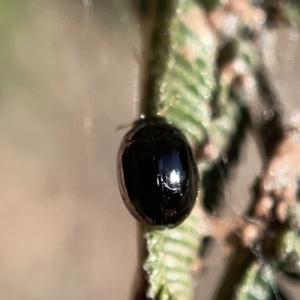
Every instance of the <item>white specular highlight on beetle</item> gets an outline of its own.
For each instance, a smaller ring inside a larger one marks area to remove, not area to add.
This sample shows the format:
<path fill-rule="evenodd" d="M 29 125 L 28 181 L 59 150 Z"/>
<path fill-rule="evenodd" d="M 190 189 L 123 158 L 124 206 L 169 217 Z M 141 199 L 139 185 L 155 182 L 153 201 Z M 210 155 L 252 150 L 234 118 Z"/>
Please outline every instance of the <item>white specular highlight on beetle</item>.
<path fill-rule="evenodd" d="M 170 183 L 173 184 L 178 184 L 180 181 L 180 175 L 178 171 L 173 170 L 170 174 L 169 179 Z"/>

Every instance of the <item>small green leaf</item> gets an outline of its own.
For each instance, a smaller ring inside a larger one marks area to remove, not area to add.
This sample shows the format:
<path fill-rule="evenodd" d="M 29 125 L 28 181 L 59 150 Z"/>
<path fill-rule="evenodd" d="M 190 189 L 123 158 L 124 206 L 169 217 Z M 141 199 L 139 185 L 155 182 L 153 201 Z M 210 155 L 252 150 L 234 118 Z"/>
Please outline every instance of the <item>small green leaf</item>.
<path fill-rule="evenodd" d="M 234 300 L 273 300 L 273 295 L 272 282 L 273 278 L 269 278 L 272 276 L 266 267 L 262 266 L 259 262 L 255 261 L 255 262 L 251 264 L 237 288 Z"/>
<path fill-rule="evenodd" d="M 300 276 L 300 232 L 291 228 L 287 228 L 281 232 L 278 237 L 276 246 L 277 253 L 277 257 L 280 269 L 289 274 L 293 276 Z"/>
<path fill-rule="evenodd" d="M 300 229 L 300 203 L 296 202 L 288 206 L 287 213 L 287 218 L 290 226 L 295 229 Z"/>
<path fill-rule="evenodd" d="M 286 20 L 288 22 L 292 25 L 296 26 L 300 26 L 300 2 L 297 0 L 279 0 L 280 7 L 281 13 L 282 11 L 283 16 Z"/>

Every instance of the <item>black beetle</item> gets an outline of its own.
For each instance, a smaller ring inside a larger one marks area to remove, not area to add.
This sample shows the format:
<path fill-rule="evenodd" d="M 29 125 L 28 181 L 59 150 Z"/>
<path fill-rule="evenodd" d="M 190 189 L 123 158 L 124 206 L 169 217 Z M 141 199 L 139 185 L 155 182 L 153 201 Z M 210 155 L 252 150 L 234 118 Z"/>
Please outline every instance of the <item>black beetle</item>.
<path fill-rule="evenodd" d="M 158 117 L 153 117 L 142 119 L 135 122 L 132 129 L 125 136 L 121 144 L 118 156 L 118 170 L 119 188 L 125 204 L 133 216 L 138 220 L 146 225 L 157 229 L 170 228 L 177 226 L 188 216 L 195 202 L 197 196 L 199 176 L 194 158 L 189 143 L 179 129 L 168 123 L 164 118 Z"/>

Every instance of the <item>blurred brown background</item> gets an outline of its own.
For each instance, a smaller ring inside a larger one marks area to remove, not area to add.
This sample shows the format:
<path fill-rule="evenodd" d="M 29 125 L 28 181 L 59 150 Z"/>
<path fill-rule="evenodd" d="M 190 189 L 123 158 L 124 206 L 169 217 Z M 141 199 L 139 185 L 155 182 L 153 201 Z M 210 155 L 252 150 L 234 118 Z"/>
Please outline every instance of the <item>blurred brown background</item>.
<path fill-rule="evenodd" d="M 121 0 L 94 0 L 92 8 L 86 9 L 82 1 L 34 1 L 0 0 L 1 67 L 0 72 L 0 236 L 0 298 L 12 300 L 83 300 L 128 300 L 137 260 L 136 229 L 135 222 L 124 207 L 118 192 L 116 176 L 116 155 L 124 130 L 115 130 L 120 126 L 130 124 L 134 119 L 133 87 L 137 65 L 133 54 L 137 46 L 137 31 L 129 13 Z M 242 213 L 249 198 L 248 190 L 261 166 L 252 141 L 245 143 L 244 163 L 234 174 L 233 184 L 229 188 L 228 209 Z M 281 33 L 278 55 L 282 62 L 275 71 L 276 79 L 283 97 L 297 99 L 299 92 L 297 85 L 300 73 L 286 58 L 291 30 Z M 221 269 L 218 263 L 197 282 L 197 299 L 209 299 Z M 212 257 L 221 255 L 220 247 L 216 246 L 212 252 Z M 289 105 L 288 111 L 295 106 Z"/>
<path fill-rule="evenodd" d="M 54 299 L 60 300 L 91 299 L 128 299 L 136 262 L 136 224 L 124 208 L 118 192 L 115 170 L 118 145 L 124 132 L 115 130 L 120 125 L 128 124 L 133 121 L 132 104 L 134 66 L 131 37 L 123 26 L 111 1 L 94 1 L 92 10 L 88 12 L 81 1 L 13 1 L 9 4 L 2 1 L 1 6 L 5 11 L 7 19 L 1 21 L 2 31 L 1 50 L 4 57 L 1 69 L 0 138 L 0 298 L 13 300 Z"/>

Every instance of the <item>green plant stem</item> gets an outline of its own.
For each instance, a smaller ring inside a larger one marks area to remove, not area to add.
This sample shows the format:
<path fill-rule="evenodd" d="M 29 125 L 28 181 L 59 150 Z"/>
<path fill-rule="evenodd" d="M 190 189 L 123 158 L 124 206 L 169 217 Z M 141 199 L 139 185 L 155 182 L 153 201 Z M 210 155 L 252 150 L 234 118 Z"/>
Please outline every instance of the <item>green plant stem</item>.
<path fill-rule="evenodd" d="M 170 49 L 170 38 L 169 34 L 170 22 L 175 12 L 175 8 L 176 0 L 152 0 L 148 2 L 140 2 L 136 9 L 143 8 L 142 21 L 142 34 L 144 49 L 142 62 L 143 66 L 141 84 L 140 115 L 141 118 L 156 116 L 158 111 L 158 105 L 160 98 L 160 92 L 161 80 L 166 70 L 167 66 L 168 57 Z M 145 229 L 143 225 L 138 225 L 139 263 L 135 283 L 135 287 L 133 291 L 133 298 L 136 300 L 147 300 L 146 293 L 148 285 L 146 274 L 142 267 L 147 254 L 146 248 Z M 139 15 L 142 11 L 137 11 Z"/>
<path fill-rule="evenodd" d="M 132 291 L 133 295 L 132 295 L 131 299 L 138 300 L 147 300 L 146 293 L 148 286 L 147 276 L 146 273 L 142 267 L 144 263 L 144 261 L 147 255 L 147 251 L 145 235 L 146 229 L 142 224 L 138 224 L 138 237 L 137 235 L 138 243 L 138 268 L 136 273 L 135 284 L 135 285 Z"/>
<path fill-rule="evenodd" d="M 177 1 L 173 0 L 152 0 L 142 26 L 144 42 L 143 40 L 144 49 L 143 58 L 144 69 L 142 70 L 143 76 L 141 86 L 140 115 L 142 118 L 147 117 L 156 116 L 158 111 L 158 105 L 160 98 L 160 93 L 161 81 L 167 67 L 169 53 L 170 51 L 170 34 L 169 36 L 170 23 L 175 11 Z"/>

